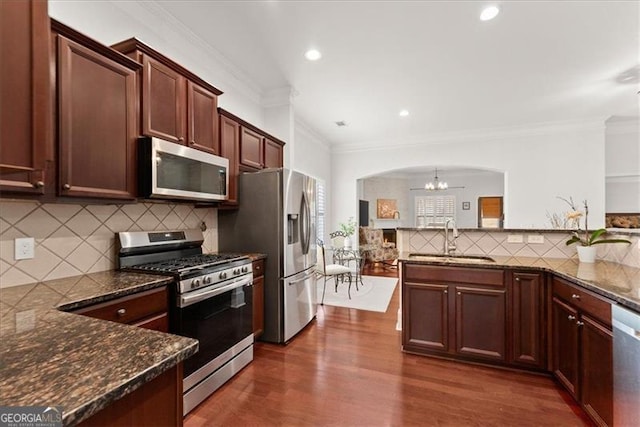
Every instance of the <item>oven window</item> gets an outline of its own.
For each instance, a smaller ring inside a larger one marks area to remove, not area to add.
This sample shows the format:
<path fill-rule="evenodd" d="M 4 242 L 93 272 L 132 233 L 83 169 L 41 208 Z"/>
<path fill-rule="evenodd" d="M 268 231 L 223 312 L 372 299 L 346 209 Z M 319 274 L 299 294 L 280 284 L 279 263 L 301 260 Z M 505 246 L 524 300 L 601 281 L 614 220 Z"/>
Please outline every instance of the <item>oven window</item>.
<path fill-rule="evenodd" d="M 222 166 L 218 166 L 187 158 L 178 156 L 160 151 L 158 151 L 156 159 L 157 165 L 157 185 L 161 188 L 202 193 L 221 195 L 226 195 L 226 169 Z"/>
<path fill-rule="evenodd" d="M 177 312 L 176 329 L 174 333 L 199 340 L 199 351 L 193 356 L 184 361 L 184 376 L 186 377 L 200 368 L 248 336 L 252 334 L 252 314 L 253 296 L 251 286 L 245 286 L 208 299 L 184 308 L 176 308 Z"/>

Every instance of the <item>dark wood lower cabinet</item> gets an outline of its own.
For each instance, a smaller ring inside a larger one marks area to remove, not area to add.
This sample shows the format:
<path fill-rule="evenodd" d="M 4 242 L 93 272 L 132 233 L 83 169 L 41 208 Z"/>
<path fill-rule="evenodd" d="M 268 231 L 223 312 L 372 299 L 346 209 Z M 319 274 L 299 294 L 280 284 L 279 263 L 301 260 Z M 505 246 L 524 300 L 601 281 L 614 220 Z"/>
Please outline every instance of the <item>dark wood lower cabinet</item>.
<path fill-rule="evenodd" d="M 596 321 L 583 314 L 581 318 L 582 325 L 581 336 L 581 366 L 580 373 L 582 382 L 581 389 L 581 399 L 584 409 L 598 425 L 613 425 L 613 345 L 613 335 L 611 330 L 603 326 Z"/>
<path fill-rule="evenodd" d="M 504 362 L 506 358 L 506 292 L 502 280 L 502 271 L 490 271 L 487 275 L 480 274 L 476 281 L 483 285 L 473 284 L 476 279 L 468 268 L 460 271 L 449 267 L 429 267 L 417 265 L 404 266 L 403 297 L 403 350 L 413 352 L 491 362 Z"/>
<path fill-rule="evenodd" d="M 448 289 L 448 285 L 406 283 L 404 291 L 405 310 L 411 313 L 420 313 L 420 315 L 412 315 L 404 316 L 403 323 L 403 347 L 409 351 L 429 350 L 443 352 L 447 352 L 449 347 Z"/>
<path fill-rule="evenodd" d="M 253 272 L 253 333 L 255 339 L 259 338 L 264 332 L 264 277 L 265 259 L 254 260 L 252 264 Z"/>
<path fill-rule="evenodd" d="M 455 287 L 456 341 L 456 354 L 500 361 L 506 361 L 506 289 L 491 289 L 464 287 Z"/>
<path fill-rule="evenodd" d="M 552 320 L 553 341 L 552 346 L 552 367 L 555 377 L 574 397 L 582 406 L 585 411 L 596 424 L 602 426 L 610 426 L 614 424 L 613 413 L 613 335 L 610 323 L 610 303 L 561 279 L 553 278 Z"/>
<path fill-rule="evenodd" d="M 579 338 L 577 322 L 578 314 L 576 310 L 554 297 L 552 305 L 553 344 L 552 365 L 553 373 L 561 384 L 577 399 L 579 398 L 579 385 L 578 381 L 579 369 Z"/>
<path fill-rule="evenodd" d="M 126 395 L 79 424 L 81 426 L 183 426 L 182 363 L 180 363 L 134 391 Z"/>
<path fill-rule="evenodd" d="M 510 314 L 511 352 L 509 360 L 513 364 L 531 368 L 544 369 L 545 359 L 544 297 L 544 274 L 535 272 L 512 272 L 510 286 L 510 297 L 511 307 Z"/>

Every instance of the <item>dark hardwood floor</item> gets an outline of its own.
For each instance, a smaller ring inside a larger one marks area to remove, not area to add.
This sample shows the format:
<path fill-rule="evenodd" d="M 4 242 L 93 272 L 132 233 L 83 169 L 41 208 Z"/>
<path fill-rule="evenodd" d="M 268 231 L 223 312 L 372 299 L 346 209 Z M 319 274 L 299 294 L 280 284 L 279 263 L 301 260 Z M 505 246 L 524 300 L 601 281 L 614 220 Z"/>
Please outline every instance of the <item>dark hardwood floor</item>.
<path fill-rule="evenodd" d="M 187 427 L 222 425 L 294 425 L 397 426 L 401 425 L 494 426 L 583 426 L 591 423 L 568 395 L 545 376 L 481 367 L 402 353 L 400 332 L 395 329 L 399 295 L 397 288 L 386 314 L 328 306 L 319 306 L 317 318 L 286 346 L 258 342 L 255 346 L 255 357 L 252 363 L 194 410 L 184 419 Z M 365 270 L 364 274 L 395 277 L 397 270 L 376 267 Z"/>

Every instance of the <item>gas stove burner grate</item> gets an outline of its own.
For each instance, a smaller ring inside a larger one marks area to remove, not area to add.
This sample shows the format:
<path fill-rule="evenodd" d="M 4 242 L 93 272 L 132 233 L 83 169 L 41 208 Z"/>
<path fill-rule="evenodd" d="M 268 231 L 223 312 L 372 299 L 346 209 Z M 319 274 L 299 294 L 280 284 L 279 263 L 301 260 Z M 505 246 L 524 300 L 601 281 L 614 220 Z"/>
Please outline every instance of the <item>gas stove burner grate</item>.
<path fill-rule="evenodd" d="M 217 265 L 227 264 L 234 261 L 248 258 L 246 255 L 230 253 L 224 254 L 203 254 L 187 257 L 151 263 L 135 265 L 131 267 L 132 269 L 159 272 L 182 273 L 194 269 L 201 269 Z"/>

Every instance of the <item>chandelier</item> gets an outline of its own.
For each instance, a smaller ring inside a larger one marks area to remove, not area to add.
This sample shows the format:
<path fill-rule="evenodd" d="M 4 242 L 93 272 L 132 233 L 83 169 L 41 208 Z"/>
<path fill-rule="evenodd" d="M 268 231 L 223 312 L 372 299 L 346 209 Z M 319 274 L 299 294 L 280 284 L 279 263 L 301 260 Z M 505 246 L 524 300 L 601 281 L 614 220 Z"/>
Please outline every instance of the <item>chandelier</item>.
<path fill-rule="evenodd" d="M 435 170 L 435 176 L 434 181 L 427 182 L 425 185 L 424 189 L 428 191 L 434 191 L 445 190 L 449 188 L 447 183 L 443 181 L 439 181 L 439 179 L 437 173 L 437 167 Z"/>

